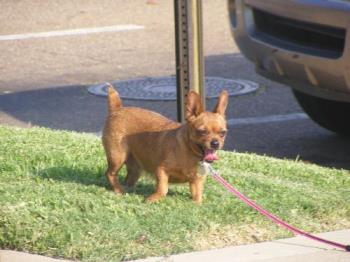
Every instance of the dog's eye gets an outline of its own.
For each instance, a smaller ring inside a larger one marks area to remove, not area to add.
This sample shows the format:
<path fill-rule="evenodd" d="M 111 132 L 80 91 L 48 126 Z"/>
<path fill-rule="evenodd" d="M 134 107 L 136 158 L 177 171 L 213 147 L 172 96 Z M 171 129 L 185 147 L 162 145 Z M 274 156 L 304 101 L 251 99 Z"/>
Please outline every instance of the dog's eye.
<path fill-rule="evenodd" d="M 199 136 L 204 136 L 208 134 L 208 131 L 204 129 L 197 129 L 196 131 Z"/>
<path fill-rule="evenodd" d="M 222 130 L 221 132 L 220 130 L 220 136 L 223 137 L 226 135 L 227 131 L 226 130 Z"/>

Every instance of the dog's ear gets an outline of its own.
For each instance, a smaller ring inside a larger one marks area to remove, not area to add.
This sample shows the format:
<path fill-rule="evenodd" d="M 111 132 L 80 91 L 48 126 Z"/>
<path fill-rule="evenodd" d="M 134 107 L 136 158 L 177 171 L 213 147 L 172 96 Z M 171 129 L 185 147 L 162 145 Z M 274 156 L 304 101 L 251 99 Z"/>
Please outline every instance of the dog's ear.
<path fill-rule="evenodd" d="M 196 117 L 203 112 L 203 109 L 200 96 L 194 91 L 191 90 L 188 94 L 187 96 L 186 105 L 185 117 L 187 121 L 191 121 L 194 117 Z"/>
<path fill-rule="evenodd" d="M 218 101 L 215 107 L 213 112 L 216 113 L 217 113 L 223 116 L 225 115 L 225 113 L 228 103 L 228 92 L 225 90 L 223 90 L 220 94 Z"/>

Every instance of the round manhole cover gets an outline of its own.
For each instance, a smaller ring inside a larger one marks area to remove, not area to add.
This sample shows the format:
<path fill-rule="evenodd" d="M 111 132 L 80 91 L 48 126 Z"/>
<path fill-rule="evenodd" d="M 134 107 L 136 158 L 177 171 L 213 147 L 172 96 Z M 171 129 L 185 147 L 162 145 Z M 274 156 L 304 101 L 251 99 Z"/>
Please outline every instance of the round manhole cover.
<path fill-rule="evenodd" d="M 117 90 L 120 96 L 121 97 L 126 99 L 145 100 L 176 100 L 176 77 L 167 77 L 165 78 L 146 78 L 123 81 L 115 81 L 111 83 Z M 207 98 L 217 98 L 222 90 L 227 90 L 230 96 L 241 95 L 256 91 L 259 87 L 257 83 L 246 80 L 235 80 L 213 77 L 205 77 L 206 95 Z M 107 83 L 90 86 L 87 90 L 94 95 L 107 96 Z"/>

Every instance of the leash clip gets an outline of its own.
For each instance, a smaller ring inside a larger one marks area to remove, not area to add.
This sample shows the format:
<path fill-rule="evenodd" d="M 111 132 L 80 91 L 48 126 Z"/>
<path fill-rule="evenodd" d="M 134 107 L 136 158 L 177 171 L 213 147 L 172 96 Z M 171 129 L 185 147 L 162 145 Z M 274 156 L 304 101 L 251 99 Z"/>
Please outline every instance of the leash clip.
<path fill-rule="evenodd" d="M 210 163 L 204 161 L 200 161 L 198 170 L 200 175 L 204 175 L 202 176 L 209 175 L 213 175 L 215 174 L 215 170 L 213 168 Z"/>

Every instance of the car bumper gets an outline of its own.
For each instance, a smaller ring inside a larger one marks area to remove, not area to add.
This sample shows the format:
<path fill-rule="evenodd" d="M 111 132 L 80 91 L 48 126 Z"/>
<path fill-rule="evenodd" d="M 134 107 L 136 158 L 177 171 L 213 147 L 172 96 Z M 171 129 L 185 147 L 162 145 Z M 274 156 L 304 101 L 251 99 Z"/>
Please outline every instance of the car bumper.
<path fill-rule="evenodd" d="M 350 102 L 350 1 L 298 0 L 228 0 L 229 6 L 231 29 L 238 46 L 246 57 L 255 63 L 257 72 L 269 78 L 285 83 L 298 90 L 313 95 L 334 100 Z"/>

